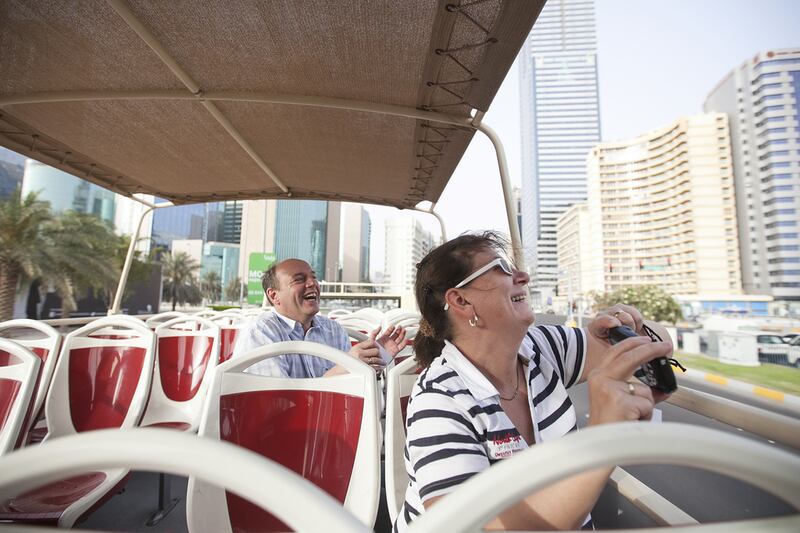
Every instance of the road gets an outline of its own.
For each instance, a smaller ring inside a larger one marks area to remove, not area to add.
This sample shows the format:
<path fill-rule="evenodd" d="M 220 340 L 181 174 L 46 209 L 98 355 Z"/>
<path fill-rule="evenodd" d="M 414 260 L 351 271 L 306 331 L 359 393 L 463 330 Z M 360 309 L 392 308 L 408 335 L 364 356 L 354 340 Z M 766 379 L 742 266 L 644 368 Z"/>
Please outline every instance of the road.
<path fill-rule="evenodd" d="M 732 520 L 791 514 L 792 508 L 780 500 L 748 484 L 717 474 L 692 468 L 657 465 L 625 466 L 626 471 L 644 483 L 700 522 Z M 638 510 L 608 489 L 601 500 L 601 506 L 606 510 L 593 513 L 598 526 L 631 527 L 640 527 L 652 524 Z M 792 450 L 770 442 L 763 438 L 675 406 L 660 403 L 663 421 L 699 425 L 749 438 L 796 453 Z M 753 396 L 747 397 L 716 386 L 680 379 L 681 386 L 701 390 L 798 418 L 798 413 L 773 402 Z M 581 385 L 570 390 L 579 418 L 579 427 L 587 424 L 588 398 L 586 385 Z"/>

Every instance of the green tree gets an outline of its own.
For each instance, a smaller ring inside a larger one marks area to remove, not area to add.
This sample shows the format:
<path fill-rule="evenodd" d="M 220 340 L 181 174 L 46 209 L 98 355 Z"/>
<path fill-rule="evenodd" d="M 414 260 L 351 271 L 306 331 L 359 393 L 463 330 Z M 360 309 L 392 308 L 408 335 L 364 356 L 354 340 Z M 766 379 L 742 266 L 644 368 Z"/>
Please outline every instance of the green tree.
<path fill-rule="evenodd" d="M 235 279 L 231 279 L 225 286 L 224 291 L 224 296 L 226 301 L 231 302 L 238 302 L 241 294 L 241 278 L 237 277 Z"/>
<path fill-rule="evenodd" d="M 636 307 L 642 314 L 647 319 L 663 322 L 675 323 L 682 318 L 682 312 L 678 303 L 665 291 L 656 285 L 641 285 L 621 288 L 612 292 L 599 294 L 595 293 L 591 294 L 594 301 L 594 310 L 598 311 L 609 308 L 615 304 L 620 303 Z"/>
<path fill-rule="evenodd" d="M 118 239 L 110 225 L 95 216 L 73 211 L 67 211 L 43 226 L 42 232 L 50 246 L 53 257 L 50 264 L 44 269 L 43 278 L 51 283 L 62 300 L 62 317 L 67 317 L 77 306 L 75 300 L 75 294 L 85 294 L 87 290 L 96 290 L 105 295 L 108 287 L 115 284 L 120 274 L 114 263 L 115 248 Z"/>
<path fill-rule="evenodd" d="M 149 254 L 144 254 L 140 251 L 134 249 L 134 255 L 132 260 L 125 287 L 123 298 L 127 298 L 133 291 L 133 285 L 138 282 L 147 280 L 151 272 L 158 253 L 164 250 L 157 247 L 151 247 Z M 109 303 L 113 302 L 118 285 L 119 277 L 124 267 L 131 239 L 131 235 L 118 235 L 114 244 L 113 261 L 114 267 L 118 274 L 112 282 L 107 288 L 107 299 Z M 137 240 L 137 243 L 151 239 L 148 237 L 143 237 Z"/>
<path fill-rule="evenodd" d="M 219 300 L 222 289 L 220 275 L 216 271 L 210 270 L 204 273 L 201 278 L 201 290 L 203 297 L 211 302 L 215 302 Z"/>
<path fill-rule="evenodd" d="M 42 227 L 52 220 L 49 203 L 38 200 L 36 193 L 30 193 L 23 199 L 19 191 L 8 199 L 0 203 L 0 322 L 12 318 L 14 301 L 18 287 L 42 275 L 43 269 L 52 258 L 50 245 L 42 231 Z"/>
<path fill-rule="evenodd" d="M 62 316 L 66 317 L 76 307 L 75 292 L 88 289 L 103 289 L 117 276 L 112 261 L 114 243 L 116 239 L 111 227 L 96 217 L 69 211 L 58 216 L 53 216 L 48 203 L 38 199 L 37 193 L 30 193 L 24 198 L 17 194 L 0 203 L 0 321 L 12 318 L 14 301 L 17 290 L 36 278 L 41 278 L 43 282 L 53 286 L 62 300 Z"/>
<path fill-rule="evenodd" d="M 176 304 L 199 304 L 202 300 L 201 294 L 195 278 L 195 273 L 201 266 L 185 252 L 178 252 L 173 254 L 163 254 L 162 259 L 163 294 L 172 304 L 172 311 L 176 309 Z"/>

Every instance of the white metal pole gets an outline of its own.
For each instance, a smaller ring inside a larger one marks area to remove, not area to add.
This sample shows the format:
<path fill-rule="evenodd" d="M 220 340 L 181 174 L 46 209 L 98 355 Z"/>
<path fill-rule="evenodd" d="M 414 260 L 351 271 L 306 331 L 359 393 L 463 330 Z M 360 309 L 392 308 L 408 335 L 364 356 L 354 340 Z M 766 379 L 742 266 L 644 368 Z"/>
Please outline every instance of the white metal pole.
<path fill-rule="evenodd" d="M 517 221 L 517 213 L 512 191 L 505 152 L 501 141 L 495 131 L 488 127 L 485 123 L 481 123 L 478 127 L 491 141 L 495 149 L 498 163 L 506 208 L 514 259 L 516 266 L 519 270 L 525 270 L 525 264 L 521 237 Z"/>
<path fill-rule="evenodd" d="M 433 215 L 439 223 L 441 232 L 442 239 L 442 243 L 447 242 L 446 230 L 444 221 L 438 213 L 434 211 L 434 205 L 432 205 L 430 209 L 426 210 L 415 207 L 414 210 Z"/>
<path fill-rule="evenodd" d="M 118 314 L 121 306 L 123 295 L 126 285 L 136 246 L 144 219 L 148 214 L 154 210 L 157 206 L 151 206 L 144 209 L 140 217 L 134 233 L 131 238 L 125 262 L 120 277 L 112 306 L 108 311 L 108 315 Z"/>

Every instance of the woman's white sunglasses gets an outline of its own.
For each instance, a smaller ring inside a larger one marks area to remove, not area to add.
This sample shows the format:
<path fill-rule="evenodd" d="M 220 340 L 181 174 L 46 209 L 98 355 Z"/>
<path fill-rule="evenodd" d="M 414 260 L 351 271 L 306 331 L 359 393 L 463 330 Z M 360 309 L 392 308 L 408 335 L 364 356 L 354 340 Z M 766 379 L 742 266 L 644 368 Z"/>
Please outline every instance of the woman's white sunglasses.
<path fill-rule="evenodd" d="M 513 269 L 509 262 L 505 258 L 499 257 L 492 261 L 477 270 L 453 287 L 456 288 L 461 288 L 473 281 L 475 279 L 497 266 L 499 266 L 504 273 L 511 276 L 513 275 Z M 449 304 L 445 303 L 444 309 L 446 312 L 449 308 Z"/>

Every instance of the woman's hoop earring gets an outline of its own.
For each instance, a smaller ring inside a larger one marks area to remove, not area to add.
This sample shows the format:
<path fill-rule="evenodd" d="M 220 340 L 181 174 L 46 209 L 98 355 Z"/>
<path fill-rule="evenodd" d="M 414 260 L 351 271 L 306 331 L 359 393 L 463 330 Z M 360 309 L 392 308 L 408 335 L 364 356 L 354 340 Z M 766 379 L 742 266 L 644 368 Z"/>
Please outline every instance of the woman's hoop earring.
<path fill-rule="evenodd" d="M 478 319 L 477 314 L 475 314 L 473 319 L 469 319 L 468 321 L 470 326 L 472 327 L 476 327 L 478 323 Z"/>

